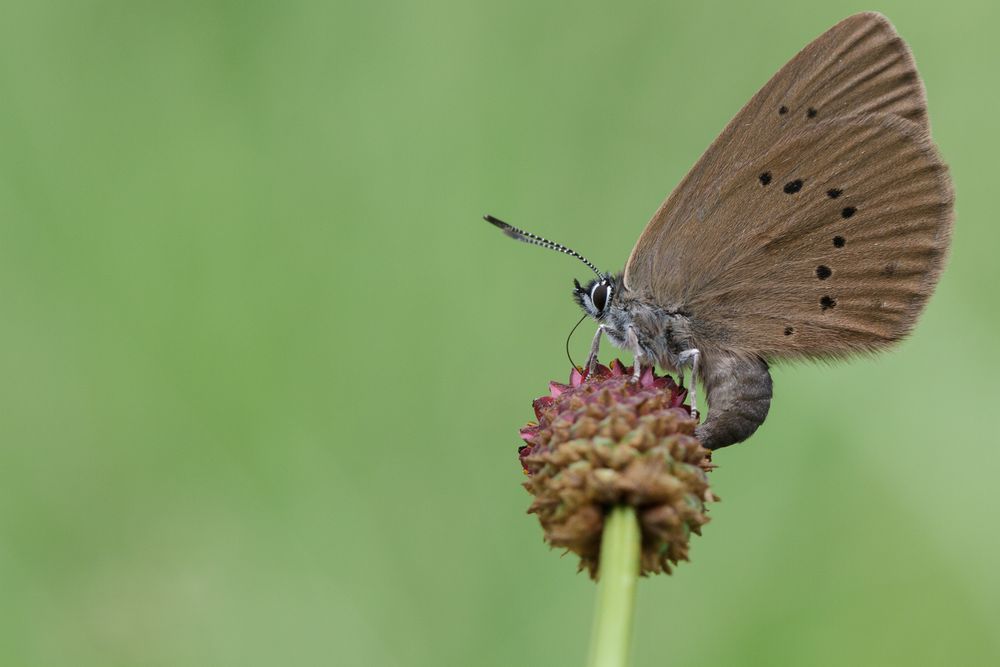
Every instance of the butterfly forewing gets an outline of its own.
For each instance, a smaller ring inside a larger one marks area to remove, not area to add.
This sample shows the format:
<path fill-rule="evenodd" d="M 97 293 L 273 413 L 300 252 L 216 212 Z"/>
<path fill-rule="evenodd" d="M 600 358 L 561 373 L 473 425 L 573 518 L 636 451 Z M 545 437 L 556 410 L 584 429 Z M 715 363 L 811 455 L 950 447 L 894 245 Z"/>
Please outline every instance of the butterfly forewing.
<path fill-rule="evenodd" d="M 627 287 L 667 308 L 689 314 L 700 345 L 771 357 L 833 355 L 877 349 L 907 333 L 935 284 L 947 247 L 951 222 L 952 197 L 949 178 L 929 138 L 923 89 L 907 48 L 884 16 L 862 13 L 846 19 L 811 43 L 781 70 L 732 121 L 657 212 L 635 246 L 624 273 Z"/>

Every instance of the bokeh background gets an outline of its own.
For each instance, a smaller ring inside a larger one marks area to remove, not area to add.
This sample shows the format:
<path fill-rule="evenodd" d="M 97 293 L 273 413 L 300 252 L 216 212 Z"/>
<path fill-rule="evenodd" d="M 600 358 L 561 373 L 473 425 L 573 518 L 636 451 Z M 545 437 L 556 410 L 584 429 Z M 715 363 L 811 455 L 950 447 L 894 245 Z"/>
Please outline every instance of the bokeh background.
<path fill-rule="evenodd" d="M 478 219 L 488 211 L 579 249 L 605 268 L 619 269 L 649 216 L 738 107 L 806 42 L 849 13 L 874 7 L 886 13 L 912 46 L 926 82 L 936 138 L 956 181 L 958 219 L 950 265 L 915 335 L 889 355 L 842 364 L 778 367 L 772 415 L 751 442 L 720 453 L 712 483 L 724 500 L 676 575 L 641 581 L 634 653 L 636 665 L 986 665 L 1000 662 L 997 474 L 998 324 L 997 128 L 1000 6 L 992 2 L 789 3 L 285 2 L 3 2 L 0 51 L 0 665 L 580 665 L 584 660 L 595 588 L 573 562 L 542 544 L 516 460 L 517 432 L 549 379 L 567 376 L 563 339 L 579 313 L 569 297 L 572 278 L 587 274 L 574 260 L 510 242 Z M 583 357 L 590 328 L 572 343 Z"/>

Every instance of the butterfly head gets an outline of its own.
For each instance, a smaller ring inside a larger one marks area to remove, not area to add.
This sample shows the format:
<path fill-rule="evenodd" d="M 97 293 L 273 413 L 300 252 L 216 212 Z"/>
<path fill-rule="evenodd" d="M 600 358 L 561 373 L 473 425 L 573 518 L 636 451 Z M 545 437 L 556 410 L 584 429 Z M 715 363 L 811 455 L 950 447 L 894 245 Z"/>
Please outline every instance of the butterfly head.
<path fill-rule="evenodd" d="M 597 277 L 582 286 L 578 280 L 574 280 L 574 298 L 585 314 L 599 321 L 604 321 L 613 308 L 614 298 L 621 284 L 620 277 L 599 271 L 593 263 L 575 251 L 565 246 L 512 226 L 492 216 L 488 215 L 483 218 L 512 238 L 523 242 L 553 250 L 575 257 L 587 266 Z"/>
<path fill-rule="evenodd" d="M 512 226 L 488 214 L 483 218 L 512 238 L 523 242 L 553 250 L 575 257 L 586 265 L 597 277 L 584 286 L 574 279 L 574 298 L 586 314 L 597 320 L 602 320 L 610 309 L 618 282 L 611 274 L 600 272 L 593 263 L 575 251 L 565 246 Z"/>
<path fill-rule="evenodd" d="M 616 284 L 614 277 L 609 274 L 604 274 L 599 278 L 592 280 L 585 285 L 581 285 L 579 281 L 574 280 L 574 298 L 587 315 L 597 320 L 602 320 L 609 310 L 615 292 Z"/>

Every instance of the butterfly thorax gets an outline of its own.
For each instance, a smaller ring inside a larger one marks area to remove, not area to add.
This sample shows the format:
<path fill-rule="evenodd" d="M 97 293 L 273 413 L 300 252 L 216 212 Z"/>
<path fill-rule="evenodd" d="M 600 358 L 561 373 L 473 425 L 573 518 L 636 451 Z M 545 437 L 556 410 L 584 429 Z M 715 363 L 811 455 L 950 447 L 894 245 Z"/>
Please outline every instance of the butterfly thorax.
<path fill-rule="evenodd" d="M 618 279 L 616 292 L 599 321 L 606 336 L 615 346 L 634 352 L 629 343 L 629 328 L 633 331 L 644 358 L 648 363 L 656 363 L 666 370 L 677 372 L 680 367 L 678 354 L 695 346 L 691 336 L 691 322 L 685 314 L 662 307 L 641 295 L 627 290 L 622 281 Z"/>

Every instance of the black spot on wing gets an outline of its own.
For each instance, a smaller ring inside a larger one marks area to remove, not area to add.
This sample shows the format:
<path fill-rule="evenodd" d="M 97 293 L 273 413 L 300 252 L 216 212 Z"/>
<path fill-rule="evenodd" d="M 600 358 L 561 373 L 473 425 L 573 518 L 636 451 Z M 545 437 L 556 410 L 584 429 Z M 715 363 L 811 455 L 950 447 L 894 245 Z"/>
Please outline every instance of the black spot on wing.
<path fill-rule="evenodd" d="M 796 179 L 785 184 L 783 189 L 786 194 L 793 194 L 797 193 L 802 189 L 803 183 L 803 179 Z"/>

